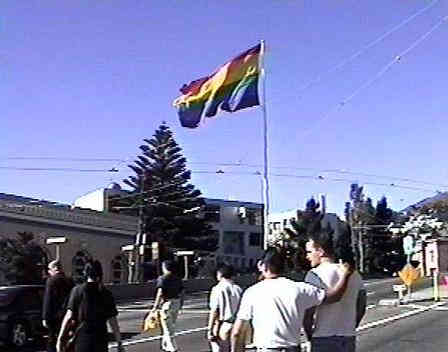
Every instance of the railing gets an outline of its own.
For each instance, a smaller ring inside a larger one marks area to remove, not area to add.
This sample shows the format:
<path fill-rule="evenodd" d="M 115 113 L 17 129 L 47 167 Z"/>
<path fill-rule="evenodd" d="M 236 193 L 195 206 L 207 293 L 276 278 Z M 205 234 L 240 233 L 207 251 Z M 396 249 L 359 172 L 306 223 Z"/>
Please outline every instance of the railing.
<path fill-rule="evenodd" d="M 70 222 L 76 224 L 78 224 L 129 231 L 137 231 L 137 218 L 118 214 L 96 214 L 92 211 L 88 211 L 76 209 L 60 209 L 36 205 L 31 205 L 4 201 L 0 201 L 0 211 L 25 215 L 60 221 Z"/>

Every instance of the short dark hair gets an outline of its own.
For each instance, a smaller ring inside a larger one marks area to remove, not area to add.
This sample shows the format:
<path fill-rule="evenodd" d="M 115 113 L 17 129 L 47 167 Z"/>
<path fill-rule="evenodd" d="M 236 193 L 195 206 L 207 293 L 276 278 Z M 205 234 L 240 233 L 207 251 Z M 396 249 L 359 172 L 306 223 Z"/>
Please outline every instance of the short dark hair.
<path fill-rule="evenodd" d="M 166 260 L 162 262 L 162 265 L 167 271 L 174 272 L 175 268 L 175 265 L 173 261 L 170 260 Z"/>
<path fill-rule="evenodd" d="M 87 263 L 84 268 L 84 276 L 93 280 L 101 280 L 103 277 L 103 271 L 101 263 L 98 260 L 94 260 Z"/>
<path fill-rule="evenodd" d="M 313 241 L 315 245 L 319 247 L 324 251 L 325 255 L 330 257 L 334 257 L 335 253 L 335 251 L 333 239 L 333 231 L 323 230 L 320 231 L 310 236 L 309 239 Z"/>
<path fill-rule="evenodd" d="M 274 274 L 280 274 L 283 272 L 285 263 L 283 256 L 274 248 L 268 248 L 260 260 L 265 265 L 268 270 Z"/>
<path fill-rule="evenodd" d="M 234 275 L 234 267 L 228 264 L 219 264 L 217 268 L 217 272 L 219 272 L 224 278 L 229 279 Z"/>

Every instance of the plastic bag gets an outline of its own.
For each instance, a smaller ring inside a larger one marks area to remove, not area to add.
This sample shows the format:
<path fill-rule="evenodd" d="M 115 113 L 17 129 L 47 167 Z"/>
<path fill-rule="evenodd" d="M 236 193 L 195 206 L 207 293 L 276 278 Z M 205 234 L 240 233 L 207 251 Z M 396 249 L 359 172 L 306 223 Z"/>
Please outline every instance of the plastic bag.
<path fill-rule="evenodd" d="M 158 310 L 154 311 L 149 311 L 144 318 L 142 325 L 142 332 L 145 333 L 149 333 L 152 335 L 160 335 L 161 333 L 161 327 L 160 312 L 161 311 Z"/>

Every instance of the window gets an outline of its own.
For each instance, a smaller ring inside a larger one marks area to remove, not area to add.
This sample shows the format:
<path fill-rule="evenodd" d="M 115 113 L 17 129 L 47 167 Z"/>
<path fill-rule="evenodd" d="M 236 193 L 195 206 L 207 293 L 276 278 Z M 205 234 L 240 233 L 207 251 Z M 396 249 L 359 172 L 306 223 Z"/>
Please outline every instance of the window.
<path fill-rule="evenodd" d="M 112 260 L 112 277 L 111 279 L 113 283 L 117 284 L 121 283 L 124 279 L 124 259 L 119 255 Z"/>
<path fill-rule="evenodd" d="M 255 209 L 247 209 L 247 214 L 248 224 L 251 225 L 256 225 L 257 215 L 257 210 Z"/>
<path fill-rule="evenodd" d="M 223 235 L 222 242 L 223 252 L 226 254 L 231 254 L 244 255 L 244 232 L 234 231 L 225 231 Z"/>
<path fill-rule="evenodd" d="M 249 240 L 249 245 L 251 246 L 255 246 L 260 247 L 261 245 L 261 233 L 250 233 Z"/>
<path fill-rule="evenodd" d="M 216 205 L 206 205 L 204 211 L 204 219 L 205 221 L 219 223 L 220 221 L 220 206 Z"/>

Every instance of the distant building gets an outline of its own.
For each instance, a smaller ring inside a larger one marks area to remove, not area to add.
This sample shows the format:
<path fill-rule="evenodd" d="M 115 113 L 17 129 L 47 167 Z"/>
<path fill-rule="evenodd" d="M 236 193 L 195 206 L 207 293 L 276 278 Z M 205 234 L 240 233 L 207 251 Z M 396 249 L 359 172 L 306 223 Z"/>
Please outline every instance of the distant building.
<path fill-rule="evenodd" d="M 216 253 L 216 260 L 219 262 L 226 262 L 233 265 L 238 268 L 255 268 L 256 260 L 263 254 L 263 226 L 262 221 L 263 205 L 259 203 L 204 198 L 206 205 L 203 214 L 204 218 L 208 221 L 219 234 L 219 247 Z"/>
<path fill-rule="evenodd" d="M 297 213 L 298 209 L 281 212 L 273 213 L 269 214 L 269 230 L 268 241 L 273 239 L 279 236 L 285 232 L 285 228 L 286 229 L 294 230 L 291 224 L 291 221 L 297 221 Z M 336 240 L 347 228 L 346 223 L 339 218 L 336 213 L 325 213 L 321 221 L 322 228 L 325 228 L 329 225 L 334 232 L 333 239 Z"/>
<path fill-rule="evenodd" d="M 118 183 L 112 183 L 106 188 L 100 188 L 96 190 L 90 192 L 76 199 L 73 204 L 73 207 L 89 209 L 94 210 L 101 212 L 106 212 L 106 213 L 110 211 L 109 206 L 109 200 L 111 197 L 124 196 L 128 195 L 130 192 L 122 189 Z"/>
<path fill-rule="evenodd" d="M 206 206 L 200 211 L 199 215 L 206 219 L 219 236 L 219 247 L 215 254 L 215 260 L 219 262 L 227 262 L 238 268 L 250 268 L 254 267 L 256 263 L 256 259 L 260 257 L 263 251 L 263 231 L 262 220 L 263 204 L 256 203 L 218 199 L 204 198 Z M 112 187 L 96 190 L 85 195 L 75 200 L 74 204 L 76 207 L 93 209 L 99 211 L 108 212 L 108 201 L 109 197 L 129 194 L 129 192 L 123 190 L 117 185 L 113 185 Z"/>

